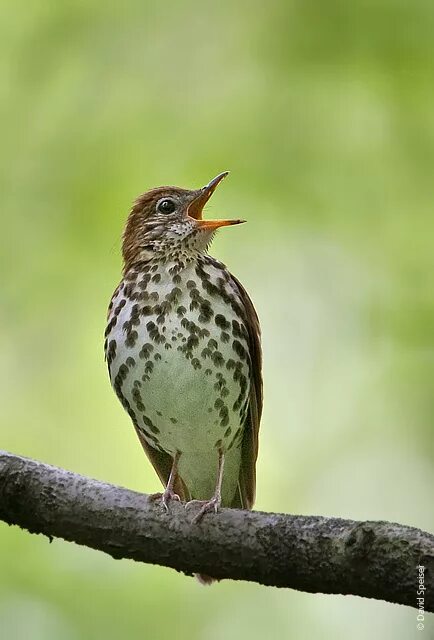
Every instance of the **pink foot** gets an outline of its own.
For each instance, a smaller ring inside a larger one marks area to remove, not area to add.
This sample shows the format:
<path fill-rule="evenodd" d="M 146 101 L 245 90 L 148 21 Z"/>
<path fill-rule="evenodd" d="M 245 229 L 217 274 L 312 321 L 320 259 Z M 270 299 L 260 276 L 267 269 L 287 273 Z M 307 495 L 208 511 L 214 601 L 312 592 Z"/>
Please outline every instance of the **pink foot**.
<path fill-rule="evenodd" d="M 186 508 L 192 505 L 197 505 L 202 506 L 200 510 L 194 518 L 192 523 L 197 523 L 201 521 L 204 515 L 211 512 L 217 513 L 221 504 L 221 496 L 215 496 L 211 499 L 206 501 L 200 500 L 192 500 L 188 502 L 185 506 Z"/>
<path fill-rule="evenodd" d="M 161 499 L 163 505 L 166 511 L 169 511 L 168 505 L 171 500 L 180 501 L 179 495 L 174 492 L 170 489 L 165 488 L 167 489 L 163 492 L 159 492 L 149 495 L 149 501 L 155 501 Z"/>

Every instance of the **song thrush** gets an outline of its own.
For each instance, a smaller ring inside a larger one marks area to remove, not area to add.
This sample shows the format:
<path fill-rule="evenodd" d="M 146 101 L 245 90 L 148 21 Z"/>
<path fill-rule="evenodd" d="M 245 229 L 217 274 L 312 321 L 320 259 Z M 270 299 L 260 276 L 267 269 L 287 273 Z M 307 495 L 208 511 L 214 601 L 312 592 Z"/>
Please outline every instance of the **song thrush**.
<path fill-rule="evenodd" d="M 201 189 L 190 190 L 174 187 L 155 188 L 138 197 L 130 212 L 123 235 L 123 278 L 113 295 L 109 307 L 105 346 L 105 352 L 112 384 L 121 402 L 131 418 L 143 447 L 165 487 L 162 497 L 165 507 L 170 499 L 195 500 L 203 503 L 196 520 L 217 507 L 252 508 L 255 495 L 255 466 L 258 449 L 258 433 L 262 407 L 261 355 L 259 322 L 252 303 L 240 282 L 224 266 L 206 252 L 218 227 L 240 224 L 244 220 L 202 220 L 202 209 L 227 172 L 223 172 Z"/>

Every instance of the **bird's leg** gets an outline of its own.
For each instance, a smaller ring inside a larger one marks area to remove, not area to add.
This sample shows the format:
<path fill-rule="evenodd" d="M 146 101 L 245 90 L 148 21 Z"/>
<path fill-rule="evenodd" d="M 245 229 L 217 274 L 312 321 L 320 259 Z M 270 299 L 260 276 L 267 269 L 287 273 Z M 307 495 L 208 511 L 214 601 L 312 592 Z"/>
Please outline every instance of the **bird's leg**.
<path fill-rule="evenodd" d="M 166 487 L 163 493 L 160 492 L 152 494 L 149 497 L 150 500 L 155 500 L 161 498 L 164 507 L 168 512 L 168 501 L 173 500 L 180 501 L 180 497 L 174 491 L 174 485 L 177 475 L 178 467 L 178 463 L 180 455 L 180 451 L 177 451 L 173 459 L 173 463 Z"/>
<path fill-rule="evenodd" d="M 219 449 L 218 468 L 217 481 L 215 491 L 213 497 L 209 500 L 205 501 L 197 500 L 193 500 L 188 503 L 188 505 L 193 504 L 198 504 L 202 505 L 200 510 L 193 520 L 194 523 L 200 522 L 205 514 L 213 511 L 217 513 L 221 504 L 221 490 L 223 477 L 224 463 L 224 453 Z"/>

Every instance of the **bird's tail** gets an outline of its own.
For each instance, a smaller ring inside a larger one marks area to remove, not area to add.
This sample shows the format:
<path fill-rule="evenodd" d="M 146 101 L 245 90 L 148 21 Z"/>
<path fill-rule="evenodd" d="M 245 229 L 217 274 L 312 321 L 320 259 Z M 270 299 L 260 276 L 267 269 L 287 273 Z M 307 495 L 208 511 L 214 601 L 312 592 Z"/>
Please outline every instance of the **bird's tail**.
<path fill-rule="evenodd" d="M 195 573 L 194 575 L 200 584 L 205 586 L 209 586 L 215 582 L 218 582 L 219 580 L 205 574 Z"/>

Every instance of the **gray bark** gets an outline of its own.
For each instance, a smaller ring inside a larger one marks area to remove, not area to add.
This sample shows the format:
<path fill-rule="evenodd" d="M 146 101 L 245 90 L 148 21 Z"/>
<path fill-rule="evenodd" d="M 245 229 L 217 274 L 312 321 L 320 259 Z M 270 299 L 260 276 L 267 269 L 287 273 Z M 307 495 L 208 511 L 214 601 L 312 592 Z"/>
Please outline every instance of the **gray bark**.
<path fill-rule="evenodd" d="M 146 495 L 84 477 L 64 470 L 0 451 L 0 519 L 34 533 L 57 537 L 102 551 L 117 559 L 123 558 L 170 567 L 187 574 L 200 573 L 223 579 L 247 580 L 278 587 L 286 587 L 314 593 L 352 594 L 417 607 L 418 565 L 425 566 L 425 611 L 434 611 L 434 536 L 415 528 L 388 522 L 358 522 L 336 518 L 277 514 L 224 509 L 217 514 L 206 515 L 198 524 L 191 522 L 197 510 L 172 501 L 167 513 L 159 501 L 151 501 Z"/>

